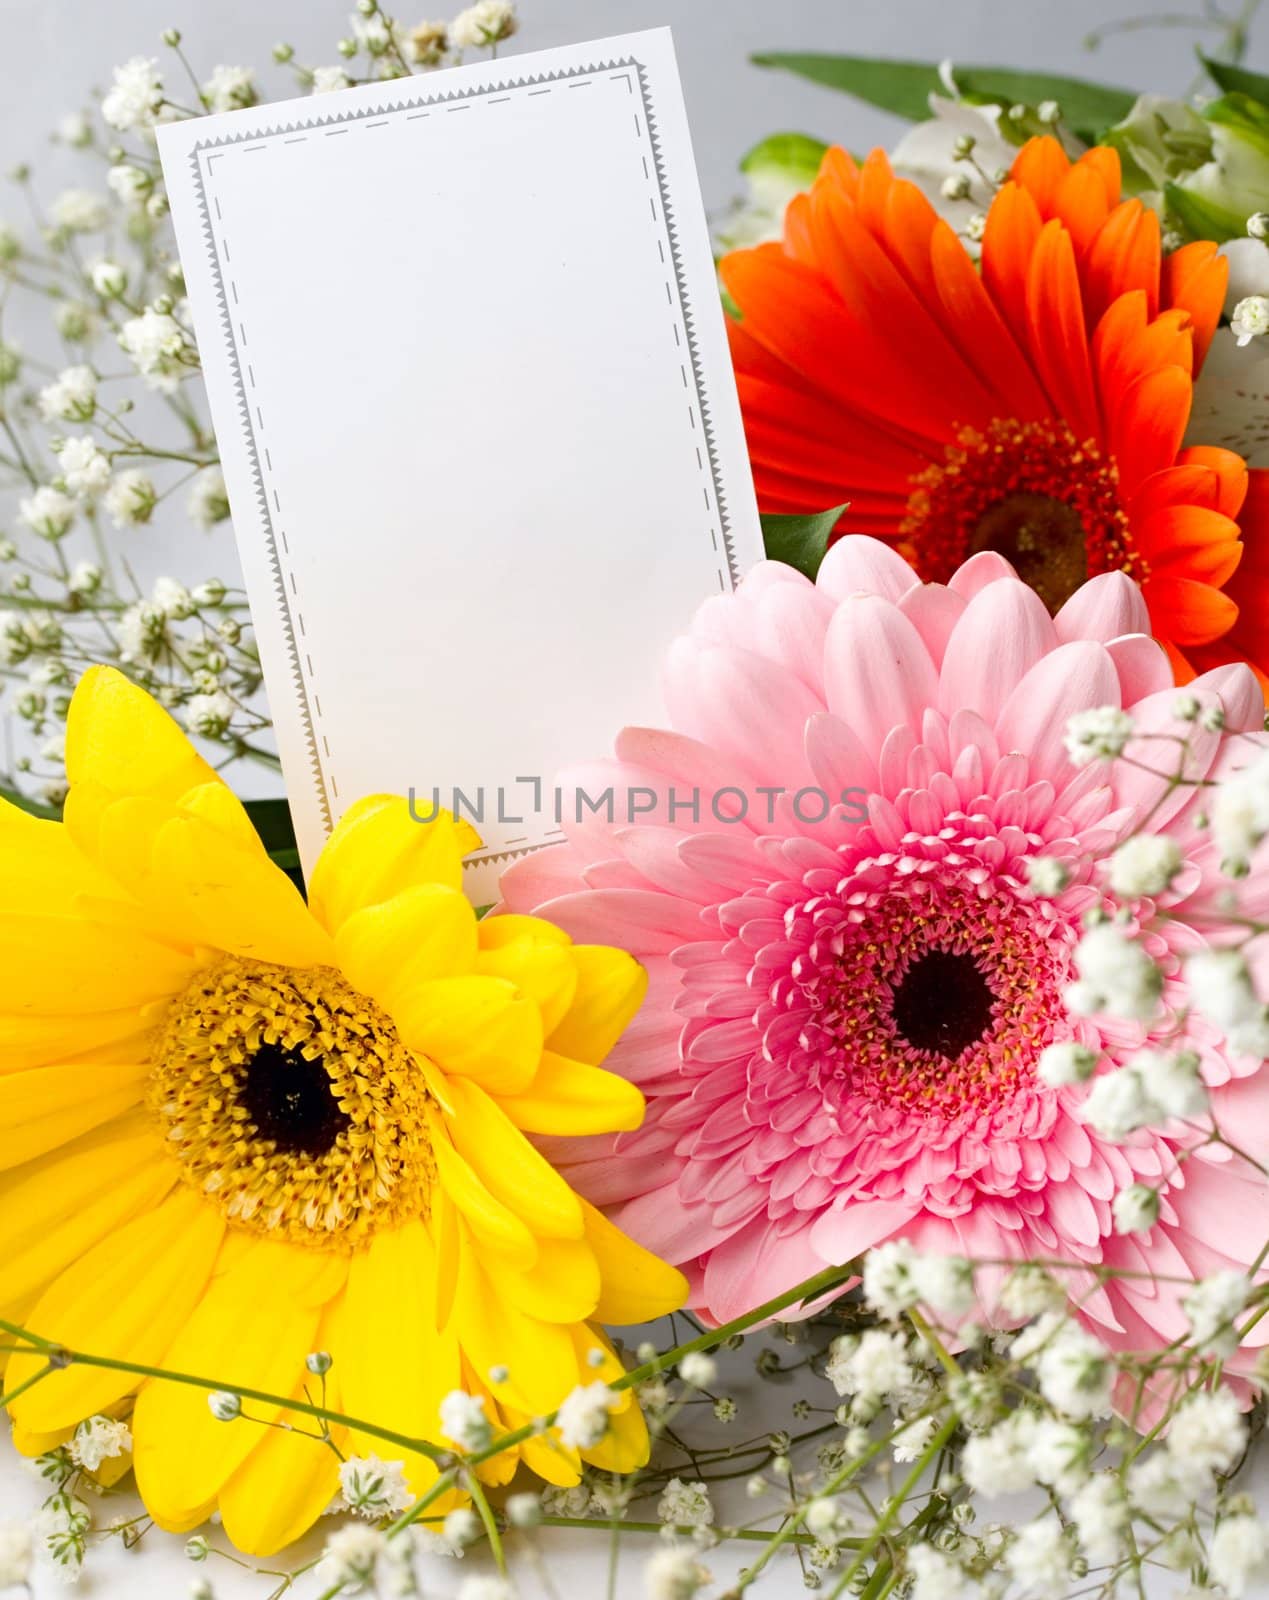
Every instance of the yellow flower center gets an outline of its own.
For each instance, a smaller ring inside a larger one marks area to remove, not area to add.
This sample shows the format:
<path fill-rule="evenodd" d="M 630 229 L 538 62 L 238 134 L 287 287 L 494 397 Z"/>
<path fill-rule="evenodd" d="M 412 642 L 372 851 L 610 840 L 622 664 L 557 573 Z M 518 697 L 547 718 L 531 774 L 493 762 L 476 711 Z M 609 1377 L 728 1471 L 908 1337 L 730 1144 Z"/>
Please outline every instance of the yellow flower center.
<path fill-rule="evenodd" d="M 162 1123 L 185 1180 L 221 1207 L 231 1221 L 319 1248 L 348 1251 L 372 1232 L 426 1214 L 435 1168 L 427 1124 L 433 1102 L 418 1064 L 386 1014 L 331 968 L 291 969 L 229 957 L 204 971 L 171 1005 L 155 1036 L 149 1103 Z"/>

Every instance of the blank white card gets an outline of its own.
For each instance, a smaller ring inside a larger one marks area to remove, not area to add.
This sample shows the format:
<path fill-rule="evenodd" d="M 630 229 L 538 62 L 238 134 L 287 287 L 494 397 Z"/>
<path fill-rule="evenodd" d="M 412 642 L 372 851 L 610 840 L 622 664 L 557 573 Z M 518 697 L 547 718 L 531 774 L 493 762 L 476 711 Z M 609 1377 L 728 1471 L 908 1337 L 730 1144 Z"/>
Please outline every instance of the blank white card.
<path fill-rule="evenodd" d="M 561 766 L 606 753 L 619 726 L 659 718 L 658 662 L 703 599 L 731 588 L 761 551 L 760 533 L 682 96 L 667 29 L 171 125 L 158 136 L 299 845 L 308 869 L 342 810 L 365 792 L 415 790 L 419 816 L 462 790 L 485 841 L 468 882 L 476 898 L 492 898 L 501 864 L 560 835 L 550 788 Z"/>

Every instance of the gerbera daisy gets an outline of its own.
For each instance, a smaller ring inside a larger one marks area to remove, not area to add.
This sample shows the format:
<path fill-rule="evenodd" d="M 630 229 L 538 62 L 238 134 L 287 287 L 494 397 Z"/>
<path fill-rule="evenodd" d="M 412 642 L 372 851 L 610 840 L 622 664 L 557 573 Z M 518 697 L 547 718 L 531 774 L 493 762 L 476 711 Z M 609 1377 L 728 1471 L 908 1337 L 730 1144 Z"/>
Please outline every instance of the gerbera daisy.
<path fill-rule="evenodd" d="M 988 549 L 1005 555 L 1054 612 L 1088 576 L 1119 569 L 1136 579 L 1179 676 L 1244 656 L 1261 671 L 1269 660 L 1259 622 L 1269 604 L 1267 496 L 1249 495 L 1247 463 L 1231 450 L 1182 443 L 1191 411 L 1193 378 L 1220 315 L 1227 266 L 1214 245 L 1199 242 L 1162 257 L 1158 219 L 1137 200 L 1121 201 L 1118 156 L 1098 147 L 1072 165 L 1053 138 L 1028 143 L 986 213 L 980 268 L 913 183 L 896 179 L 880 150 L 859 167 L 840 149 L 827 153 L 818 178 L 786 211 L 783 241 L 732 253 L 722 261 L 722 277 L 740 315 L 729 327 L 759 501 L 766 512 L 811 512 L 849 501 L 844 527 L 894 542 L 925 578 L 942 582 L 970 555 Z"/>
<path fill-rule="evenodd" d="M 90 670 L 74 694 L 67 730 L 68 798 L 63 826 L 0 807 L 0 1313 L 69 1348 L 302 1399 L 310 1351 L 332 1355 L 325 1391 L 331 1408 L 418 1439 L 438 1440 L 440 1400 L 455 1388 L 484 1396 L 491 1421 L 512 1425 L 552 1409 L 577 1385 L 621 1370 L 590 1318 L 632 1323 L 675 1307 L 685 1284 L 579 1199 L 524 1135 L 636 1128 L 644 1112 L 640 1091 L 598 1066 L 642 1000 L 646 975 L 628 954 L 600 945 L 575 945 L 555 927 L 531 918 L 479 922 L 460 889 L 461 862 L 475 835 L 446 816 L 420 826 L 403 800 L 374 796 L 351 807 L 312 874 L 309 905 L 267 857 L 240 804 L 150 698 L 110 669 Z M 309 1438 L 252 1422 L 215 1420 L 203 1389 L 74 1364 L 27 1389 L 11 1407 L 19 1449 L 40 1452 L 90 1415 L 130 1409 L 138 1485 L 151 1515 L 168 1529 L 192 1528 L 218 1506 L 238 1547 L 265 1554 L 295 1539 L 337 1493 L 337 1454 Z M 648 1438 L 636 1404 L 625 1401 L 590 1460 L 625 1469 L 644 1459 Z M 580 1458 L 557 1439 L 537 1438 L 521 1448 L 526 1464 L 555 1483 L 577 1481 Z M 430 1458 L 406 1452 L 406 1479 L 416 1493 L 436 1478 Z M 355 1454 L 393 1453 L 373 1438 L 335 1430 L 335 1445 Z M 9 1393 L 40 1369 L 42 1355 L 9 1358 Z M 275 1424 L 286 1410 L 253 1402 L 251 1416 Z M 515 1454 L 491 1464 L 495 1482 L 515 1470 Z"/>
<path fill-rule="evenodd" d="M 1172 720 L 1176 689 L 1136 585 L 1119 572 L 1089 580 L 1053 617 L 997 553 L 979 553 L 941 585 L 923 585 L 894 550 L 854 535 L 830 550 L 815 584 L 777 562 L 758 565 L 736 595 L 712 599 L 670 654 L 664 686 L 673 730 L 625 729 L 613 760 L 563 775 L 563 788 L 616 797 L 611 812 L 588 806 L 567 842 L 513 866 L 502 882 L 510 910 L 544 915 L 579 939 L 604 928 L 638 954 L 651 974 L 646 1008 L 609 1060 L 649 1096 L 644 1128 L 613 1140 L 549 1141 L 573 1182 L 651 1249 L 686 1269 L 695 1306 L 718 1322 L 823 1268 L 898 1236 L 925 1250 L 997 1262 L 1061 1255 L 1079 1269 L 1063 1275 L 1078 1310 L 1106 1337 L 1154 1350 L 1186 1328 L 1176 1289 L 1135 1276 L 1098 1285 L 1102 1266 L 1188 1278 L 1252 1261 L 1265 1239 L 1263 1178 L 1247 1166 L 1200 1149 L 1180 1166 L 1175 1155 L 1203 1138 L 1180 1123 L 1121 1145 L 1099 1135 L 1081 1113 L 1087 1085 L 1051 1087 L 1036 1071 L 1044 1046 L 1072 1039 L 1114 1064 L 1177 1025 L 1179 956 L 1208 937 L 1193 925 L 1194 896 L 1218 877 L 1213 844 L 1197 824 L 1198 795 L 1152 775 L 1163 731 L 1191 734 L 1190 779 L 1200 780 L 1247 746 Z M 1161 919 L 1147 900 L 1132 906 L 1167 977 L 1159 1016 L 1148 1023 L 1068 1017 L 1062 1004 L 1085 914 L 1106 896 L 1097 860 L 1132 830 L 1166 830 L 1186 857 Z M 1195 1023 L 1190 1027 L 1223 1126 L 1239 1127 L 1256 1150 L 1269 1134 L 1269 1074 Z M 1129 710 L 1136 732 L 1125 763 L 1074 768 L 1063 744 L 1067 718 L 1103 706 Z M 1195 700 L 1234 730 L 1260 729 L 1264 705 L 1248 668 L 1230 665 L 1195 681 Z M 1161 1188 L 1160 1221 L 1145 1241 L 1114 1233 L 1112 1198 L 1137 1180 Z M 1068 863 L 1071 882 L 1048 900 L 1029 889 L 1027 861 L 1042 855 Z M 997 1317 L 1000 1270 L 978 1275 L 985 1314 Z"/>

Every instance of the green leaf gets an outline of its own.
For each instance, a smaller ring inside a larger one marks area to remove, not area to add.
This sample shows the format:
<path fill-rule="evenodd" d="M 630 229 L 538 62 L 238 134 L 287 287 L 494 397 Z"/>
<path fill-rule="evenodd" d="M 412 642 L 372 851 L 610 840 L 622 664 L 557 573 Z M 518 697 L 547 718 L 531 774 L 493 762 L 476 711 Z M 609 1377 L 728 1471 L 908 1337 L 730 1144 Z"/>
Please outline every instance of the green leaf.
<path fill-rule="evenodd" d="M 740 170 L 756 180 L 769 175 L 786 179 L 798 187 L 809 187 L 817 175 L 824 155 L 829 147 L 825 142 L 797 132 L 783 132 L 770 135 L 748 151 L 740 162 Z"/>
<path fill-rule="evenodd" d="M 14 790 L 0 786 L 0 799 L 6 801 L 34 817 L 47 820 L 60 820 L 61 815 L 60 811 L 35 801 Z"/>
<path fill-rule="evenodd" d="M 242 802 L 246 811 L 273 862 L 288 875 L 302 893 L 304 884 L 300 868 L 300 860 L 289 805 L 285 799 L 261 799 Z"/>
<path fill-rule="evenodd" d="M 831 509 L 811 515 L 764 514 L 761 518 L 766 555 L 770 559 L 784 562 L 814 580 L 826 553 L 831 535 L 837 523 L 848 508 L 848 502 Z"/>
<path fill-rule="evenodd" d="M 1227 93 L 1240 93 L 1269 106 L 1269 76 L 1249 70 L 1243 67 L 1209 58 L 1199 51 L 1199 58 L 1208 73 L 1221 90 Z"/>
<path fill-rule="evenodd" d="M 750 57 L 754 64 L 790 71 L 915 121 L 929 117 L 928 98 L 931 92 L 946 93 L 936 63 L 822 54 L 767 52 Z M 988 66 L 953 64 L 952 72 L 963 96 L 988 101 L 1007 107 L 1016 104 L 1034 106 L 1047 99 L 1058 101 L 1067 125 L 1080 132 L 1100 130 L 1128 115 L 1138 96 L 1133 91 L 1061 75 Z"/>

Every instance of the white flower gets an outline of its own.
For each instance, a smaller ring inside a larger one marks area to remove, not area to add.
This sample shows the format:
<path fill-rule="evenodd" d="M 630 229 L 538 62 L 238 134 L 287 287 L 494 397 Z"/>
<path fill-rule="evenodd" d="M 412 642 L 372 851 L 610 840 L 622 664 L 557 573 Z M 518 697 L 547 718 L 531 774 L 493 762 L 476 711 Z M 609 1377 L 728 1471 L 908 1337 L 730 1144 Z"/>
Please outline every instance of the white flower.
<path fill-rule="evenodd" d="M 443 1538 L 452 1552 L 461 1554 L 465 1547 L 475 1541 L 480 1535 L 481 1527 L 479 1520 L 474 1511 L 467 1507 L 459 1507 L 447 1514 L 442 1525 Z"/>
<path fill-rule="evenodd" d="M 223 474 L 217 466 L 201 471 L 194 481 L 187 500 L 187 511 L 193 523 L 206 530 L 228 517 L 230 511 Z"/>
<path fill-rule="evenodd" d="M 461 1390 L 453 1390 L 443 1398 L 439 1410 L 441 1429 L 444 1435 L 462 1450 L 469 1452 L 480 1450 L 488 1444 L 492 1436 L 491 1424 L 484 1411 L 485 1401 L 483 1396 L 473 1396 Z"/>
<path fill-rule="evenodd" d="M 1112 1204 L 1115 1231 L 1120 1234 L 1129 1234 L 1149 1231 L 1157 1221 L 1159 1213 L 1159 1198 L 1157 1190 L 1145 1184 L 1134 1183 L 1115 1194 Z"/>
<path fill-rule="evenodd" d="M 1114 893 L 1130 898 L 1148 895 L 1158 895 L 1168 888 L 1182 864 L 1182 854 L 1176 843 L 1165 834 L 1137 834 L 1126 840 L 1113 854 L 1110 862 L 1109 881 Z"/>
<path fill-rule="evenodd" d="M 902 1395 L 913 1387 L 915 1375 L 909 1360 L 909 1346 L 902 1334 L 874 1327 L 857 1336 L 844 1334 L 832 1342 L 824 1373 L 840 1396 L 857 1396 L 862 1402 L 880 1401 L 891 1395 Z"/>
<path fill-rule="evenodd" d="M 449 42 L 455 49 L 487 47 L 509 37 L 517 31 L 518 25 L 514 5 L 505 0 L 477 0 L 476 4 L 462 11 L 449 26 Z"/>
<path fill-rule="evenodd" d="M 25 1585 L 30 1571 L 33 1546 L 31 1534 L 27 1526 L 14 1522 L 0 1524 L 0 1590 Z"/>
<path fill-rule="evenodd" d="M 1150 1120 L 1161 1121 L 1168 1117 L 1189 1118 L 1201 1115 L 1207 1106 L 1207 1094 L 1200 1075 L 1200 1060 L 1195 1051 L 1184 1049 L 1169 1052 L 1147 1048 L 1136 1053 L 1127 1064 L 1140 1075 L 1146 1095 L 1158 1109 L 1160 1115 Z"/>
<path fill-rule="evenodd" d="M 958 1318 L 972 1309 L 976 1302 L 972 1263 L 963 1257 L 928 1253 L 915 1256 L 909 1268 L 920 1301 L 933 1310 Z"/>
<path fill-rule="evenodd" d="M 330 1534 L 316 1573 L 323 1587 L 338 1588 L 354 1592 L 372 1581 L 378 1559 L 386 1544 L 384 1535 L 375 1529 L 350 1523 Z"/>
<path fill-rule="evenodd" d="M 1185 965 L 1185 975 L 1193 1005 L 1209 1020 L 1223 1030 L 1232 1048 L 1239 1052 L 1262 1057 L 1269 1055 L 1269 1009 L 1257 998 L 1246 959 L 1238 949 L 1200 951 L 1190 956 Z"/>
<path fill-rule="evenodd" d="M 556 1424 L 563 1442 L 568 1448 L 589 1449 L 599 1444 L 608 1430 L 610 1414 L 620 1402 L 620 1396 L 600 1380 L 586 1386 L 578 1386 L 567 1396 L 558 1409 Z"/>
<path fill-rule="evenodd" d="M 1036 1418 L 1033 1412 L 1019 1409 L 986 1432 L 971 1434 L 962 1451 L 961 1472 L 966 1483 L 974 1492 L 991 1498 L 1028 1489 L 1037 1481 L 1031 1458 L 1031 1448 L 1036 1428 Z"/>
<path fill-rule="evenodd" d="M 1037 1071 L 1042 1080 L 1051 1087 L 1057 1088 L 1085 1081 L 1091 1076 L 1098 1059 L 1096 1052 L 1077 1041 L 1059 1041 L 1045 1047 L 1038 1060 Z"/>
<path fill-rule="evenodd" d="M 1253 849 L 1269 834 L 1269 751 L 1262 751 L 1249 764 L 1228 776 L 1218 787 L 1210 808 L 1211 831 L 1221 851 L 1223 871 L 1239 873 L 1246 872 Z"/>
<path fill-rule="evenodd" d="M 929 1444 L 937 1427 L 937 1418 L 931 1415 L 919 1418 L 903 1426 L 894 1439 L 892 1454 L 896 1463 L 916 1462 Z"/>
<path fill-rule="evenodd" d="M 699 1351 L 687 1353 L 678 1364 L 679 1376 L 686 1385 L 697 1389 L 705 1389 L 715 1382 L 717 1375 L 717 1365 L 709 1355 Z"/>
<path fill-rule="evenodd" d="M 101 1415 L 97 1415 L 79 1424 L 70 1442 L 69 1451 L 72 1460 L 89 1472 L 95 1472 L 103 1460 L 120 1456 L 132 1450 L 132 1435 L 126 1423 Z"/>
<path fill-rule="evenodd" d="M 222 738 L 230 727 L 234 712 L 233 700 L 222 690 L 192 695 L 185 708 L 186 723 L 190 732 L 209 739 Z"/>
<path fill-rule="evenodd" d="M 77 1581 L 83 1563 L 87 1536 L 92 1524 L 92 1512 L 83 1501 L 62 1491 L 46 1502 L 37 1514 L 34 1523 L 36 1536 L 53 1560 L 61 1569 L 61 1576 L 68 1584 Z"/>
<path fill-rule="evenodd" d="M 211 1392 L 207 1397 L 208 1408 L 218 1421 L 227 1422 L 233 1421 L 241 1415 L 242 1407 L 241 1399 L 237 1394 L 230 1391 L 219 1390 Z"/>
<path fill-rule="evenodd" d="M 1195 1346 L 1201 1351 L 1226 1358 L 1237 1350 L 1238 1334 L 1234 1321 L 1245 1308 L 1252 1286 L 1245 1276 L 1231 1269 L 1212 1274 L 1200 1281 L 1184 1298 L 1182 1304 L 1188 1318 Z"/>
<path fill-rule="evenodd" d="M 109 209 L 104 197 L 94 192 L 81 189 L 68 189 L 57 196 L 51 207 L 51 217 L 57 227 L 73 233 L 86 233 L 96 231 L 106 226 L 109 219 Z"/>
<path fill-rule="evenodd" d="M 225 65 L 217 65 L 213 70 L 210 78 L 203 88 L 203 95 L 212 112 L 222 112 L 255 105 L 258 95 L 252 71 L 248 68 Z"/>
<path fill-rule="evenodd" d="M 1036 1480 L 1064 1494 L 1073 1492 L 1087 1476 L 1092 1440 L 1088 1432 L 1072 1423 L 1049 1417 L 1042 1417 L 1036 1425 L 1029 1445 Z"/>
<path fill-rule="evenodd" d="M 141 316 L 126 321 L 119 334 L 119 344 L 152 387 L 163 392 L 173 392 L 195 362 L 195 352 L 184 330 L 170 313 L 148 306 Z"/>
<path fill-rule="evenodd" d="M 508 1519 L 512 1526 L 523 1528 L 537 1526 L 541 1522 L 543 1514 L 542 1504 L 537 1494 L 526 1491 L 510 1495 L 506 1500 L 505 1508 Z"/>
<path fill-rule="evenodd" d="M 999 131 L 1000 108 L 993 105 L 974 105 L 933 93 L 928 100 L 933 117 L 910 128 L 895 146 L 890 159 L 896 174 L 913 180 L 940 213 L 958 232 L 964 229 L 970 217 L 990 203 L 994 193 L 991 183 L 981 175 L 1011 165 L 1017 152 Z M 966 195 L 949 195 L 943 188 L 949 178 L 963 177 L 969 185 Z"/>
<path fill-rule="evenodd" d="M 58 136 L 66 144 L 74 148 L 83 148 L 90 144 L 92 139 L 92 129 L 88 118 L 80 112 L 66 114 L 60 121 L 58 127 Z M 1251 223 L 1253 219 L 1249 219 L 1249 231 Z"/>
<path fill-rule="evenodd" d="M 980 1590 L 952 1557 L 931 1544 L 917 1543 L 908 1550 L 906 1560 L 908 1571 L 913 1579 L 908 1600 L 966 1600 Z"/>
<path fill-rule="evenodd" d="M 64 369 L 53 383 L 41 390 L 38 399 L 41 414 L 45 421 L 63 420 L 86 421 L 91 418 L 96 406 L 97 379 L 93 369 L 85 365 L 76 365 Z"/>
<path fill-rule="evenodd" d="M 1131 1067 L 1127 1066 L 1104 1073 L 1096 1079 L 1081 1108 L 1082 1118 L 1110 1141 L 1121 1141 L 1134 1131 L 1160 1119 L 1159 1109 L 1147 1094 L 1141 1074 Z"/>
<path fill-rule="evenodd" d="M 1269 333 L 1269 297 L 1257 294 L 1242 299 L 1235 306 L 1229 323 L 1239 348 L 1246 346 L 1252 339 Z"/>
<path fill-rule="evenodd" d="M 1011 1270 L 1001 1289 L 1001 1305 L 1009 1316 L 1021 1320 L 1029 1320 L 1060 1308 L 1065 1302 L 1065 1293 L 1054 1277 L 1043 1267 L 1030 1263 L 1024 1263 Z"/>
<path fill-rule="evenodd" d="M 1239 1600 L 1247 1591 L 1249 1583 L 1262 1575 L 1269 1560 L 1269 1536 L 1263 1523 L 1253 1514 L 1240 1514 L 1224 1518 L 1217 1526 L 1209 1542 L 1209 1566 L 1211 1577 L 1235 1600 Z"/>
<path fill-rule="evenodd" d="M 152 603 L 169 617 L 175 619 L 183 619 L 192 615 L 195 609 L 190 592 L 176 580 L 170 577 L 164 576 L 156 580 L 152 593 Z"/>
<path fill-rule="evenodd" d="M 89 270 L 93 286 L 98 294 L 107 299 L 116 298 L 124 293 L 128 281 L 126 268 L 109 258 L 100 258 L 92 264 Z"/>
<path fill-rule="evenodd" d="M 692 1600 L 712 1579 L 710 1572 L 700 1564 L 692 1550 L 683 1548 L 665 1548 L 651 1558 L 644 1570 L 644 1583 L 647 1600 Z"/>
<path fill-rule="evenodd" d="M 1033 1595 L 1060 1596 L 1066 1593 L 1070 1575 L 1072 1551 L 1062 1526 L 1055 1518 L 1047 1516 L 1019 1528 L 1005 1555 L 1006 1565 L 1023 1588 Z"/>
<path fill-rule="evenodd" d="M 708 1526 L 714 1522 L 714 1511 L 706 1485 L 699 1483 L 687 1483 L 675 1476 L 667 1484 L 658 1501 L 658 1516 L 663 1523 L 674 1526 L 701 1527 Z"/>
<path fill-rule="evenodd" d="M 1070 762 L 1077 767 L 1084 767 L 1096 760 L 1111 760 L 1121 754 L 1132 736 L 1133 724 L 1130 715 L 1117 707 L 1105 706 L 1076 713 L 1067 720 L 1064 743 Z"/>
<path fill-rule="evenodd" d="M 113 165 L 107 172 L 107 183 L 121 204 L 128 206 L 142 206 L 153 191 L 153 180 L 145 170 L 125 162 Z"/>
<path fill-rule="evenodd" d="M 1084 931 L 1075 950 L 1075 958 L 1080 976 L 1079 982 L 1067 986 L 1064 996 L 1068 1008 L 1077 1015 L 1105 1014 L 1128 1020 L 1150 1021 L 1157 1012 L 1163 981 L 1162 972 L 1140 943 L 1112 922 L 1102 922 Z"/>
<path fill-rule="evenodd" d="M 140 525 L 148 521 L 157 502 L 157 491 L 151 478 L 141 469 L 126 469 L 115 476 L 104 496 L 103 504 L 116 527 Z"/>
<path fill-rule="evenodd" d="M 1072 873 L 1066 863 L 1055 857 L 1030 857 L 1025 863 L 1028 885 L 1037 896 L 1052 897 L 1062 892 L 1070 884 Z"/>
<path fill-rule="evenodd" d="M 1129 1512 L 1120 1481 L 1114 1473 L 1102 1473 L 1091 1477 L 1067 1500 L 1066 1509 L 1075 1527 L 1080 1544 L 1089 1561 L 1096 1565 L 1109 1565 L 1118 1560 L 1124 1549 L 1125 1536 L 1129 1523 Z"/>
<path fill-rule="evenodd" d="M 150 125 L 156 119 L 163 97 L 162 84 L 156 59 L 136 56 L 115 69 L 113 85 L 102 101 L 102 116 L 109 125 L 121 131 Z"/>
<path fill-rule="evenodd" d="M 349 1510 L 370 1520 L 403 1511 L 414 1499 L 405 1480 L 404 1464 L 399 1461 L 384 1462 L 375 1454 L 363 1458 L 351 1457 L 340 1463 L 339 1476 L 343 1505 Z"/>
<path fill-rule="evenodd" d="M 895 1239 L 876 1246 L 867 1253 L 863 1263 L 862 1286 L 864 1297 L 868 1305 L 886 1319 L 897 1320 L 905 1310 L 916 1304 L 919 1296 L 910 1271 L 915 1252 L 907 1239 Z"/>
<path fill-rule="evenodd" d="M 96 592 L 101 586 L 104 575 L 100 566 L 86 560 L 76 563 L 67 581 L 67 588 L 73 594 L 87 596 Z"/>
<path fill-rule="evenodd" d="M 69 438 L 65 441 L 59 453 L 60 474 L 70 492 L 80 498 L 89 499 L 100 493 L 110 483 L 110 462 L 91 437 L 85 435 Z"/>
<path fill-rule="evenodd" d="M 40 537 L 50 541 L 56 541 L 65 535 L 73 523 L 76 513 L 76 502 L 63 492 L 45 484 L 20 501 L 18 514 L 21 521 Z"/>
<path fill-rule="evenodd" d="M 1168 1427 L 1166 1445 L 1182 1478 L 1189 1478 L 1197 1495 L 1210 1486 L 1210 1475 L 1227 1472 L 1240 1458 L 1247 1440 L 1247 1425 L 1235 1396 L 1227 1387 L 1215 1390 L 1196 1390 L 1181 1403 Z"/>
<path fill-rule="evenodd" d="M 1051 1311 L 1014 1338 L 1011 1351 L 1014 1359 L 1034 1371 L 1042 1395 L 1061 1414 L 1079 1420 L 1108 1415 L 1115 1370 L 1103 1346 L 1088 1331 L 1059 1313 Z"/>
<path fill-rule="evenodd" d="M 349 86 L 351 80 L 341 66 L 321 66 L 313 69 L 311 93 L 316 94 L 332 92 Z"/>
<path fill-rule="evenodd" d="M 155 660 L 162 652 L 167 640 L 167 618 L 161 610 L 148 602 L 138 602 L 122 611 L 116 626 L 121 658 L 124 663 L 136 664 L 146 660 Z"/>

